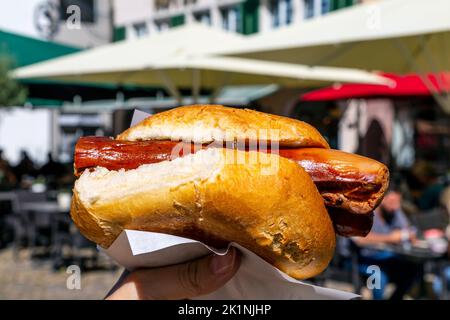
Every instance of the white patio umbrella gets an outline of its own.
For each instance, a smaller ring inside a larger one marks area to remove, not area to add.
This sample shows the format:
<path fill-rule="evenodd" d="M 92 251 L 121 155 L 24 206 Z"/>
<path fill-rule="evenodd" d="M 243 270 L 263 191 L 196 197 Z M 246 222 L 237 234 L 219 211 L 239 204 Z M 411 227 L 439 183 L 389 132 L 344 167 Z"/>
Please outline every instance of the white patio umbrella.
<path fill-rule="evenodd" d="M 406 73 L 416 72 L 422 74 L 424 82 L 433 93 L 437 90 L 424 74 L 450 70 L 450 0 L 384 0 L 378 2 L 363 4 L 335 12 L 310 21 L 254 36 L 232 48 L 218 50 L 225 55 L 289 63 L 378 70 L 385 72 Z M 434 93 L 434 96 L 443 109 L 450 113 L 450 97 L 447 93 L 441 94 Z"/>
<path fill-rule="evenodd" d="M 450 70 L 450 0 L 384 0 L 355 6 L 337 11 L 312 20 L 249 37 L 247 41 L 237 44 L 233 47 L 217 49 L 221 54 L 291 63 L 365 69 L 399 73 L 418 72 L 432 72 Z"/>
<path fill-rule="evenodd" d="M 344 68 L 313 67 L 275 62 L 259 61 L 234 57 L 224 57 L 207 54 L 212 50 L 240 45 L 245 41 L 243 36 L 195 24 L 174 29 L 165 33 L 142 39 L 111 44 L 13 70 L 13 76 L 20 79 L 48 79 L 95 83 L 108 83 L 165 86 L 175 97 L 180 98 L 179 87 L 192 87 L 194 98 L 198 97 L 199 89 L 203 87 L 217 90 L 226 85 L 242 85 L 275 83 L 284 86 L 314 86 L 338 82 L 387 83 L 388 79 L 366 71 Z"/>

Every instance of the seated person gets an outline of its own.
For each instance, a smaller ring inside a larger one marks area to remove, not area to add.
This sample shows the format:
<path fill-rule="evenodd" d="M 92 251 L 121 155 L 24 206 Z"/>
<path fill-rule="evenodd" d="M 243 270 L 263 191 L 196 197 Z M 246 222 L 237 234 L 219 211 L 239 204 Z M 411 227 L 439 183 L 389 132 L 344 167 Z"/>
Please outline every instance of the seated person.
<path fill-rule="evenodd" d="M 444 289 L 448 291 L 450 290 L 450 265 L 444 268 L 439 276 L 434 279 L 433 284 L 433 288 L 436 296 L 441 296 L 442 292 Z M 441 199 L 441 209 L 448 215 L 447 220 L 448 222 L 450 219 L 450 185 L 442 192 Z M 445 235 L 450 244 L 450 223 L 448 223 L 445 230 Z M 447 257 L 450 257 L 450 245 L 448 245 L 447 250 Z M 446 285 L 446 288 L 443 288 L 443 285 Z M 443 280 L 440 276 L 444 277 Z"/>
<path fill-rule="evenodd" d="M 0 149 L 0 191 L 3 190 L 8 190 L 13 189 L 17 181 L 17 180 L 8 161 L 7 160 L 3 158 L 3 151 L 4 150 Z"/>
<path fill-rule="evenodd" d="M 47 187 L 52 190 L 58 189 L 61 185 L 61 181 L 65 173 L 65 168 L 63 164 L 53 159 L 52 153 L 49 152 L 47 156 L 48 160 L 41 168 L 38 172 L 46 178 Z"/>
<path fill-rule="evenodd" d="M 415 241 L 415 234 L 411 231 L 409 223 L 401 208 L 402 195 L 396 190 L 390 190 L 385 196 L 381 204 L 374 212 L 374 222 L 371 232 L 364 238 L 357 237 L 353 239 L 360 248 L 360 271 L 369 276 L 373 274 L 367 270 L 368 266 L 375 265 L 379 267 L 381 272 L 380 277 L 380 287 L 372 289 L 373 299 L 383 299 L 386 286 L 389 282 L 394 283 L 396 288 L 390 299 L 402 299 L 404 295 L 411 287 L 421 274 L 421 269 L 419 265 L 406 261 L 392 252 L 372 249 L 363 247 L 366 245 L 383 244 L 398 244 L 409 241 L 411 242 Z"/>

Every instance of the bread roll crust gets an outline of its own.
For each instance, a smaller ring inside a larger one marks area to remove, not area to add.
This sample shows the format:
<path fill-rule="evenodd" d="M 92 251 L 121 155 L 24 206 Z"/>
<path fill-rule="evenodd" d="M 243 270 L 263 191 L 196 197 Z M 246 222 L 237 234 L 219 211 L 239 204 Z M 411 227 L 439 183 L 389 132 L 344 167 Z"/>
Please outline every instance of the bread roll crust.
<path fill-rule="evenodd" d="M 278 141 L 280 146 L 299 147 L 310 147 L 329 148 L 328 143 L 314 127 L 304 122 L 294 119 L 247 109 L 241 109 L 226 107 L 219 105 L 193 105 L 176 108 L 153 115 L 119 135 L 116 139 L 133 141 L 140 140 L 180 140 L 198 143 L 208 143 L 216 141 L 222 141 L 249 140 L 253 141 L 260 140 Z"/>
<path fill-rule="evenodd" d="M 293 161 L 274 155 L 266 155 L 270 162 L 254 161 L 259 153 L 220 149 L 210 149 L 178 159 L 144 166 L 125 172 L 103 170 L 103 174 L 85 171 L 75 185 L 71 214 L 80 231 L 88 238 L 106 248 L 113 242 L 123 229 L 128 229 L 167 233 L 196 239 L 210 245 L 218 246 L 228 242 L 236 242 L 254 252 L 292 277 L 299 279 L 309 278 L 323 271 L 333 255 L 335 244 L 335 233 L 321 196 L 307 173 Z M 214 160 L 207 165 L 196 165 L 191 161 L 206 155 Z M 264 174 L 272 160 L 278 163 L 277 171 L 270 174 Z M 133 182 L 138 176 L 143 187 L 132 187 Z M 103 188 L 110 188 L 110 193 L 106 192 Z M 114 188 L 120 190 L 116 196 Z M 244 163 L 235 159 L 245 159 Z"/>

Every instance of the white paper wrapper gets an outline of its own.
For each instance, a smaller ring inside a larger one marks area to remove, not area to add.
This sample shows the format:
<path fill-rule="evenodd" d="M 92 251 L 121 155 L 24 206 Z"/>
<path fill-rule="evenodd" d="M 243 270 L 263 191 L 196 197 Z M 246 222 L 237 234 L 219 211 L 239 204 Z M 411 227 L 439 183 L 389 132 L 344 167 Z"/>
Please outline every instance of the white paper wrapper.
<path fill-rule="evenodd" d="M 196 298 L 198 299 L 319 299 L 352 299 L 360 297 L 351 293 L 315 286 L 296 280 L 282 272 L 252 252 L 235 243 L 229 245 L 238 249 L 242 255 L 240 268 L 234 277 L 222 288 L 210 294 Z M 226 254 L 229 248 L 221 249 L 216 249 L 194 240 L 166 234 L 131 230 L 124 230 L 111 246 L 107 249 L 99 249 L 128 270 L 144 267 L 161 267 L 181 263 L 213 253 L 221 255 Z M 141 111 L 135 111 L 132 122 L 132 126 L 150 115 Z"/>
<path fill-rule="evenodd" d="M 303 299 L 349 299 L 358 298 L 355 294 L 311 285 L 294 279 L 280 271 L 252 252 L 235 243 L 229 245 L 238 249 L 242 255 L 240 268 L 234 277 L 222 288 L 210 294 L 196 298 L 198 299 Z M 208 246 L 200 242 L 191 239 L 158 233 L 129 230 L 125 230 L 108 249 L 100 249 L 117 262 L 129 270 L 144 267 L 161 267 L 181 263 L 213 253 L 223 255 L 227 253 L 228 248 L 219 250 Z"/>
<path fill-rule="evenodd" d="M 147 113 L 143 111 L 135 109 L 134 111 L 130 126 L 133 126 L 140 122 L 151 115 L 152 114 Z"/>

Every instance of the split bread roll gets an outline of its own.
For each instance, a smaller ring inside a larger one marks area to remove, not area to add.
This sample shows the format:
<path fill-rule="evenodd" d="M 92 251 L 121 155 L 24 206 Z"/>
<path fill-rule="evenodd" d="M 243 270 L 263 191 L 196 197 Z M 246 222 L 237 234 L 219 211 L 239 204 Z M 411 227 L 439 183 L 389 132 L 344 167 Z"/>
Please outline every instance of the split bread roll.
<path fill-rule="evenodd" d="M 303 279 L 317 275 L 326 268 L 333 255 L 335 246 L 335 233 L 321 196 L 308 174 L 293 161 L 274 154 L 265 154 L 265 161 L 260 161 L 261 153 L 214 148 L 205 150 L 170 161 L 143 165 L 136 169 L 111 171 L 101 167 L 84 171 L 75 184 L 71 214 L 80 231 L 91 240 L 107 248 L 124 229 L 141 230 L 171 234 L 195 239 L 214 246 L 223 246 L 230 242 L 237 242 L 294 278 Z M 273 171 L 274 163 L 277 169 Z"/>
<path fill-rule="evenodd" d="M 344 236 L 367 235 L 372 225 L 372 211 L 380 202 L 387 187 L 389 174 L 386 166 L 374 160 L 329 149 L 328 143 L 314 127 L 302 121 L 245 109 L 237 109 L 214 105 L 196 105 L 173 109 L 153 115 L 113 139 L 105 137 L 80 137 L 75 149 L 74 164 L 75 173 L 79 178 L 75 183 L 71 215 L 84 236 L 107 249 L 124 229 L 158 232 L 192 238 L 211 246 L 222 247 L 233 241 L 247 248 L 294 278 L 303 279 L 317 275 L 325 269 L 332 257 L 335 246 L 335 231 Z M 173 152 L 177 145 L 187 146 L 187 152 Z M 249 147 L 257 141 L 258 151 Z M 196 152 L 191 152 L 193 146 L 200 146 Z"/>

